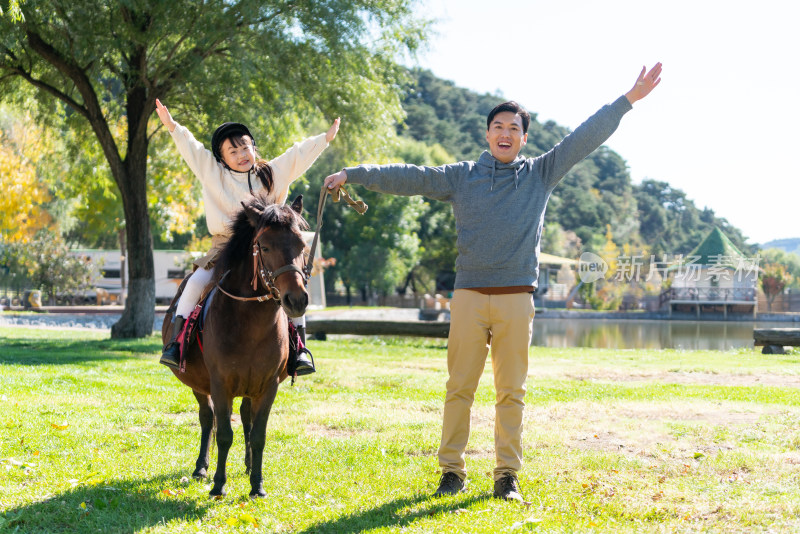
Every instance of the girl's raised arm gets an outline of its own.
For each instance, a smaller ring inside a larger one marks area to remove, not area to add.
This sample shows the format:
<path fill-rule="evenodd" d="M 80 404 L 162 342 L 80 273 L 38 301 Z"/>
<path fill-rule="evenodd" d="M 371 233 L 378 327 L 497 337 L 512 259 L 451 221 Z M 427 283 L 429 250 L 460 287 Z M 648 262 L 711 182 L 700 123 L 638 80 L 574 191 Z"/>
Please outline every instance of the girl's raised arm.
<path fill-rule="evenodd" d="M 341 119 L 337 117 L 329 129 L 326 134 L 326 139 L 327 143 L 332 142 L 337 135 Z"/>
<path fill-rule="evenodd" d="M 171 116 L 166 106 L 161 103 L 159 99 L 156 99 L 156 111 L 161 121 L 168 129 L 171 134 L 174 131 L 177 124 L 175 120 Z"/>
<path fill-rule="evenodd" d="M 161 121 L 168 129 L 178 151 L 197 178 L 204 184 L 212 179 L 216 184 L 220 179 L 219 167 L 211 151 L 207 150 L 184 126 L 178 128 L 178 124 L 171 116 L 166 106 L 156 99 L 156 111 Z"/>

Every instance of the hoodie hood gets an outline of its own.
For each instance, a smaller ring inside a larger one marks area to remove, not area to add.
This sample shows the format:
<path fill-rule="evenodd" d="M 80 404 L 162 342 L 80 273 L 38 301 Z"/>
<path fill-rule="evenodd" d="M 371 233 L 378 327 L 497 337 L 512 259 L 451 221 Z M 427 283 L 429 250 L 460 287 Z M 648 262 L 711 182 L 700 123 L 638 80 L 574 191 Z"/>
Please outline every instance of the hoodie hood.
<path fill-rule="evenodd" d="M 512 161 L 508 163 L 503 163 L 498 160 L 488 151 L 484 151 L 481 155 L 477 162 L 478 166 L 483 169 L 487 170 L 491 177 L 491 185 L 490 190 L 493 190 L 495 182 L 495 175 L 498 171 L 509 170 L 514 170 L 514 179 L 515 189 L 519 189 L 519 173 L 524 170 L 527 160 L 523 157 L 519 155 Z"/>

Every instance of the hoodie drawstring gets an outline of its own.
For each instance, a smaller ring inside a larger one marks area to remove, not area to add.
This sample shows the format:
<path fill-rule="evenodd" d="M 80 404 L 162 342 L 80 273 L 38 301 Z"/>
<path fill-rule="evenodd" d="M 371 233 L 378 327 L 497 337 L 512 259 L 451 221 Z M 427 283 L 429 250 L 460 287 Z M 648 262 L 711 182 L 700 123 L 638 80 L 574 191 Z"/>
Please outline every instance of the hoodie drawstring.
<path fill-rule="evenodd" d="M 495 183 L 495 179 L 496 167 L 497 160 L 493 159 L 492 160 L 491 183 L 490 187 L 490 191 L 492 191 Z M 519 170 L 517 166 L 514 166 L 514 170 L 515 176 L 514 180 L 515 186 L 515 190 L 518 190 L 519 184 Z"/>

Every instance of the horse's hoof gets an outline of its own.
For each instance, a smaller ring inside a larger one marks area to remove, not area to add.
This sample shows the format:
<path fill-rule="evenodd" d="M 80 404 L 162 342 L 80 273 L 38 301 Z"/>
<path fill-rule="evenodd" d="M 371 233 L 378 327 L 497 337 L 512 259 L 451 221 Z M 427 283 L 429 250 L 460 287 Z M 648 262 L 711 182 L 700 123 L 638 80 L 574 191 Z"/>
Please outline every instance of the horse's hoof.
<path fill-rule="evenodd" d="M 207 476 L 207 472 L 205 468 L 199 468 L 201 469 L 197 469 L 192 473 L 192 477 L 197 480 L 201 480 L 206 478 Z"/>
<path fill-rule="evenodd" d="M 209 496 L 212 497 L 216 498 L 220 498 L 224 497 L 227 493 L 224 487 L 218 488 L 215 485 L 209 493 Z"/>
<path fill-rule="evenodd" d="M 261 488 L 260 488 L 256 491 L 251 491 L 249 495 L 251 499 L 263 498 L 266 497 L 267 493 Z"/>

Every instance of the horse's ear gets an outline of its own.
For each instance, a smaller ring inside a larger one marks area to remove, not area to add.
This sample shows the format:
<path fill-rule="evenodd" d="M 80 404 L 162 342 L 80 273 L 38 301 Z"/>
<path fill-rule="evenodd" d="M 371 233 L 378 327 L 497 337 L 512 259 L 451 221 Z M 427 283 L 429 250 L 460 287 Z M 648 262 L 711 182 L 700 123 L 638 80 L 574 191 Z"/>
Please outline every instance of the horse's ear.
<path fill-rule="evenodd" d="M 299 196 L 295 199 L 291 205 L 291 207 L 296 213 L 301 214 L 302 214 L 303 208 L 303 196 L 301 195 L 297 195 Z"/>
<path fill-rule="evenodd" d="M 250 222 L 253 227 L 258 228 L 263 212 L 258 210 L 255 206 L 249 206 L 242 202 L 243 209 L 247 216 Z"/>

